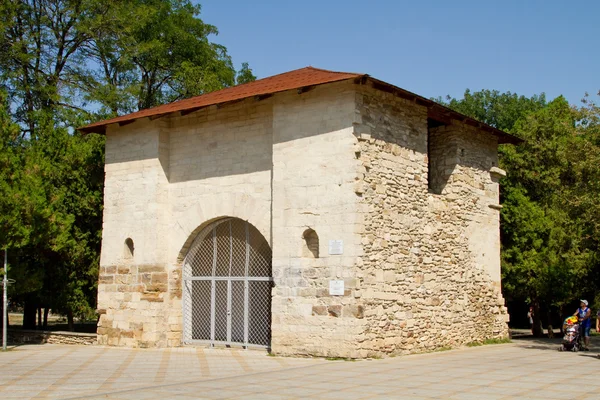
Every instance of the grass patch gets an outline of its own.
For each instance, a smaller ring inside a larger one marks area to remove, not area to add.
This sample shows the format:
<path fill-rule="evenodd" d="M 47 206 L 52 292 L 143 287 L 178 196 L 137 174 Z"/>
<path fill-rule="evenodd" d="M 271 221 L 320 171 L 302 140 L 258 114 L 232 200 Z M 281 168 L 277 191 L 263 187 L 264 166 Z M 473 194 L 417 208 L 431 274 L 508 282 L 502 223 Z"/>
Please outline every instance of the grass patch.
<path fill-rule="evenodd" d="M 353 362 L 357 361 L 356 359 L 343 357 L 325 357 L 325 360 L 330 361 L 348 361 Z"/>
<path fill-rule="evenodd" d="M 510 343 L 512 342 L 510 338 L 494 338 L 490 339 L 486 339 L 483 343 L 485 345 L 501 344 Z"/>
<path fill-rule="evenodd" d="M 441 352 L 448 351 L 452 350 L 452 347 L 448 346 L 443 346 L 445 347 L 441 347 L 434 350 L 434 352 Z"/>
<path fill-rule="evenodd" d="M 512 342 L 511 339 L 507 338 L 494 338 L 490 339 L 485 339 L 483 342 L 479 341 L 475 341 L 467 343 L 466 344 L 467 347 L 476 347 L 486 345 L 503 344 Z"/>

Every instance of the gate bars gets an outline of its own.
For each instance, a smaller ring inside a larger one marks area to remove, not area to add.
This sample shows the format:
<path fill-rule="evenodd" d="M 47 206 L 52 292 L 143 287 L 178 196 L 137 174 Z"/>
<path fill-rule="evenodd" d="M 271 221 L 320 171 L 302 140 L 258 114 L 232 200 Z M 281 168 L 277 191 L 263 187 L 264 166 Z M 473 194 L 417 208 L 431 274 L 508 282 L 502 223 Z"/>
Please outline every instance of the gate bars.
<path fill-rule="evenodd" d="M 197 343 L 230 345 L 235 344 L 247 347 L 270 347 L 271 291 L 272 281 L 271 250 L 267 242 L 257 229 L 247 222 L 236 218 L 226 218 L 215 222 L 204 229 L 198 235 L 185 258 L 183 268 L 183 301 L 184 343 L 189 344 Z"/>

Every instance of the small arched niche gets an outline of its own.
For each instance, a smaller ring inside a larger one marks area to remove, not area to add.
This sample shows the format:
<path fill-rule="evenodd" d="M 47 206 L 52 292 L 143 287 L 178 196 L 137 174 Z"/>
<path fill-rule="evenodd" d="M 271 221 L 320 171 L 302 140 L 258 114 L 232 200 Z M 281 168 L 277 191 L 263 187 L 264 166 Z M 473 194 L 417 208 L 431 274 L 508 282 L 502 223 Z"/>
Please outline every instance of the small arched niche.
<path fill-rule="evenodd" d="M 124 243 L 124 249 L 123 258 L 127 260 L 132 259 L 133 259 L 134 255 L 134 243 L 132 239 L 131 238 L 127 238 Z"/>
<path fill-rule="evenodd" d="M 309 229 L 305 230 L 302 236 L 305 242 L 303 247 L 302 256 L 308 258 L 319 258 L 319 238 L 317 234 L 313 229 L 309 228 Z"/>

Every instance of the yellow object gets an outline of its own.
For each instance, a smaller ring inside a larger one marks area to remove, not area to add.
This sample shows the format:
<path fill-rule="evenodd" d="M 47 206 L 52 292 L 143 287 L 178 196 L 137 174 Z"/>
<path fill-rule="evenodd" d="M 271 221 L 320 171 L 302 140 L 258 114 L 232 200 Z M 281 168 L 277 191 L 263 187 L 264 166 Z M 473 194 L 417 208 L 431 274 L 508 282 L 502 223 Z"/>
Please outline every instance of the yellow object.
<path fill-rule="evenodd" d="M 568 318 L 565 321 L 566 324 L 575 324 L 579 321 L 578 320 L 576 316 L 572 316 Z"/>

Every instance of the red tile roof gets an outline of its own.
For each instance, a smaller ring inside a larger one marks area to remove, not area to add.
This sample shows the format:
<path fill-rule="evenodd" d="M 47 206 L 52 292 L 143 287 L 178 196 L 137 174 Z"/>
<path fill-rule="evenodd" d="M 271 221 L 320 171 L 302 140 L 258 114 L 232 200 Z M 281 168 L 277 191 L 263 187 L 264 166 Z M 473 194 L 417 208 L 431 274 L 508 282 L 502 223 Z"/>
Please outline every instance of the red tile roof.
<path fill-rule="evenodd" d="M 345 80 L 360 77 L 360 74 L 337 72 L 318 69 L 311 67 L 296 70 L 276 75 L 244 84 L 227 88 L 202 95 L 143 110 L 126 115 L 94 123 L 78 129 L 84 132 L 96 132 L 103 133 L 107 125 L 115 123 L 122 123 L 141 118 L 189 110 L 257 96 L 271 94 L 288 90 Z"/>
<path fill-rule="evenodd" d="M 262 96 L 290 90 L 352 79 L 359 79 L 365 82 L 369 80 L 376 89 L 382 90 L 393 93 L 398 96 L 428 107 L 430 112 L 441 118 L 448 118 L 457 119 L 474 126 L 478 127 L 499 137 L 499 143 L 518 143 L 522 141 L 513 136 L 449 109 L 423 97 L 381 81 L 375 79 L 366 74 L 339 72 L 313 68 L 315 67 L 307 67 L 257 80 L 253 82 L 227 88 L 213 92 L 140 111 L 106 120 L 101 121 L 79 128 L 82 133 L 105 133 L 107 125 L 117 123 L 124 125 L 145 117 L 158 117 L 177 112 L 188 113 L 207 106 L 216 105 L 257 96 Z"/>

